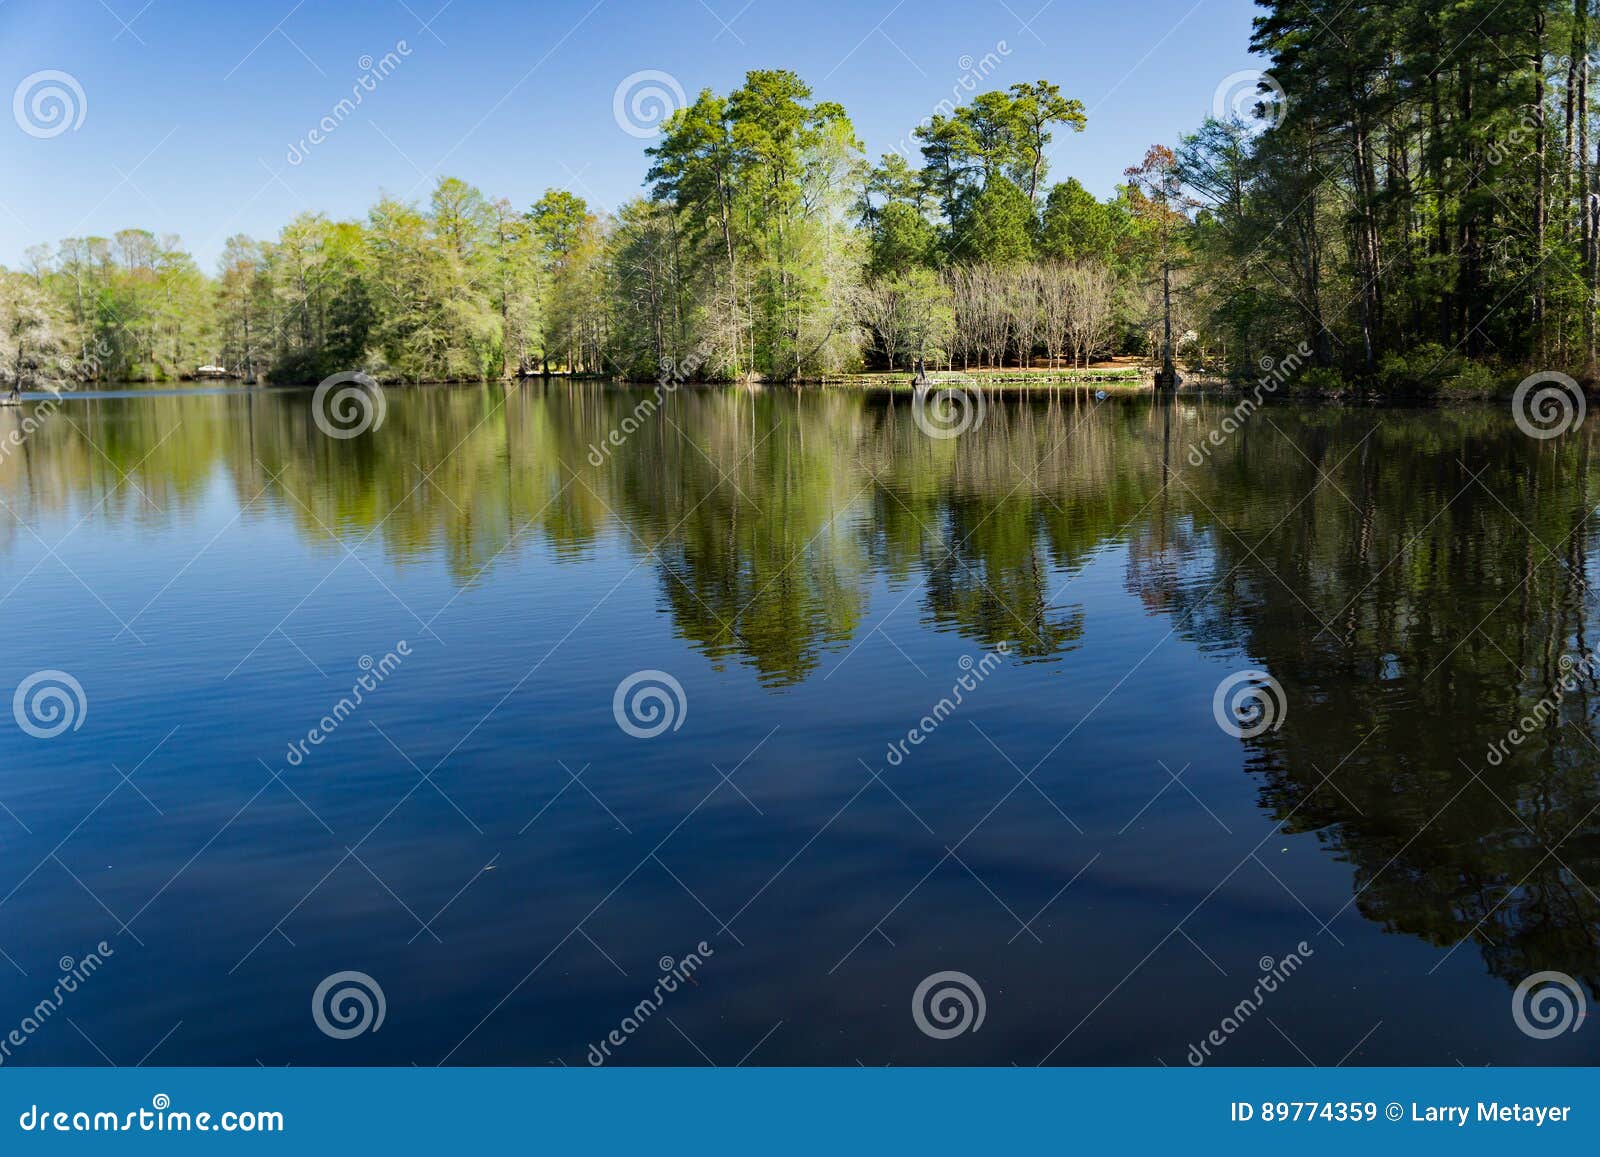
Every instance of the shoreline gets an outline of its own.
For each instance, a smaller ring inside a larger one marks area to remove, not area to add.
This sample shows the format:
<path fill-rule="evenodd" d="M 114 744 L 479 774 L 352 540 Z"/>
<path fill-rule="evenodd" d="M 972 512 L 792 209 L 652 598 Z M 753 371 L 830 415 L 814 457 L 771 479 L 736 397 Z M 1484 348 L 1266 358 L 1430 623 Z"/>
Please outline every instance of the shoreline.
<path fill-rule="evenodd" d="M 986 394 L 1021 397 L 1033 394 L 1101 393 L 1122 398 L 1233 399 L 1249 395 L 1253 383 L 1214 378 L 1192 379 L 1170 394 L 1158 394 L 1150 375 L 1066 378 L 1058 373 L 1034 372 L 1023 378 L 1012 372 L 975 379 L 959 375 L 929 375 L 930 387 L 976 390 Z M 55 390 L 28 389 L 11 408 L 77 399 L 87 401 L 150 397 L 269 393 L 316 390 L 318 382 L 303 382 L 243 384 L 235 381 L 181 381 L 165 383 L 132 382 L 88 384 Z M 1307 390 L 1281 389 L 1262 396 L 1261 404 L 1308 404 L 1433 406 L 1505 402 L 1511 397 L 1511 389 L 1469 394 L 1383 391 L 1353 387 L 1339 390 Z M 744 388 L 751 391 L 838 391 L 869 395 L 910 395 L 916 390 L 913 381 L 905 374 L 848 376 L 781 383 L 716 381 L 678 383 L 672 390 L 694 391 Z M 518 387 L 532 382 L 602 385 L 618 389 L 645 390 L 661 387 L 659 382 L 600 376 L 552 375 L 548 378 L 538 377 L 381 384 L 387 390 L 490 387 Z M 1600 397 L 1600 392 L 1590 389 L 1585 395 Z"/>

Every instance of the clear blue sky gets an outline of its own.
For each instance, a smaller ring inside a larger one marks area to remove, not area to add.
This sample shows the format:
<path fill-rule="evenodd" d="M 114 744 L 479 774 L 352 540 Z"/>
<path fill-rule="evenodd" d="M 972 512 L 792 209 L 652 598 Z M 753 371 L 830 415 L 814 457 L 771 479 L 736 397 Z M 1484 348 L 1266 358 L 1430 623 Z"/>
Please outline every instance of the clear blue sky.
<path fill-rule="evenodd" d="M 83 123 L 46 138 L 27 134 L 13 116 L 0 118 L 0 264 L 16 265 L 28 244 L 137 226 L 179 234 L 208 272 L 232 232 L 268 237 L 303 208 L 358 217 L 380 191 L 423 198 L 437 173 L 455 175 L 524 206 L 552 186 L 565 186 L 608 209 L 638 191 L 645 168 L 644 142 L 621 129 L 612 109 L 619 82 L 644 69 L 669 73 L 690 96 L 707 85 L 725 92 L 756 66 L 794 68 L 821 97 L 845 104 L 871 157 L 890 149 L 957 87 L 967 64 L 992 56 L 985 89 L 1046 77 L 1089 107 L 1088 131 L 1058 139 L 1052 177 L 1075 176 L 1103 196 L 1152 141 L 1170 142 L 1209 113 L 1218 83 L 1255 63 L 1247 52 L 1252 0 L 657 0 L 523 0 L 270 0 L 148 0 L 0 0 L 0 96 L 14 98 L 24 79 L 47 69 L 68 73 L 83 90 Z M 287 155 L 358 83 L 367 56 L 379 60 L 404 40 L 408 55 L 296 166 Z M 56 125 L 30 120 L 37 133 Z"/>

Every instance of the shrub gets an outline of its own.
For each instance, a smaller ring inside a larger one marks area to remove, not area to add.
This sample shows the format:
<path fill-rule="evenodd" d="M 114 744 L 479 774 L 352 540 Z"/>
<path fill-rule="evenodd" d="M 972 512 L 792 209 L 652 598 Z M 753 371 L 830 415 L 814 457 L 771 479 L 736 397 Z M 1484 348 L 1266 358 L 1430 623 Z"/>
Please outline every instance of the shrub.
<path fill-rule="evenodd" d="M 1500 392 L 1501 384 L 1499 377 L 1486 365 L 1468 362 L 1442 384 L 1442 392 L 1448 397 L 1464 399 L 1474 399 L 1489 398 Z"/>
<path fill-rule="evenodd" d="M 1326 367 L 1311 367 L 1306 369 L 1290 382 L 1287 388 L 1291 393 L 1315 396 L 1343 394 L 1348 386 L 1344 378 L 1337 370 Z"/>
<path fill-rule="evenodd" d="M 1379 386 L 1386 392 L 1409 395 L 1432 395 L 1438 393 L 1446 381 L 1461 373 L 1465 363 L 1458 355 L 1434 341 L 1417 347 L 1408 354 L 1390 353 L 1381 360 L 1378 375 Z"/>
<path fill-rule="evenodd" d="M 1409 381 L 1410 367 L 1405 355 L 1395 352 L 1384 355 L 1381 361 L 1378 372 L 1378 381 L 1384 389 L 1392 391 L 1405 388 Z"/>

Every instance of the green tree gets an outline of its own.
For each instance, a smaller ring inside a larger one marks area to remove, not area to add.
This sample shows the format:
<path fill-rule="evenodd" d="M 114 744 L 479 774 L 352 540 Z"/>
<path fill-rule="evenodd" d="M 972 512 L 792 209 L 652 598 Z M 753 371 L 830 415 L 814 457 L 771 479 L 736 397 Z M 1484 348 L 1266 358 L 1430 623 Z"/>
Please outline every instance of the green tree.
<path fill-rule="evenodd" d="M 888 203 L 877 213 L 870 232 L 868 269 L 872 276 L 895 276 L 916 269 L 930 267 L 934 264 L 938 245 L 937 231 L 922 213 L 910 203 L 897 201 Z"/>
<path fill-rule="evenodd" d="M 544 313 L 547 339 L 543 367 L 548 375 L 550 353 L 559 354 L 568 373 L 598 372 L 604 359 L 599 347 L 601 306 L 603 242 L 602 223 L 582 198 L 566 190 L 550 190 L 531 208 L 530 217 L 543 260 L 547 286 Z"/>
<path fill-rule="evenodd" d="M 692 104 L 673 114 L 664 127 L 660 144 L 646 151 L 653 161 L 646 178 L 656 201 L 671 206 L 680 216 L 688 264 L 710 281 L 705 295 L 710 304 L 710 319 L 702 344 L 704 360 L 722 367 L 730 377 L 739 378 L 747 364 L 744 353 L 748 328 L 740 258 L 748 244 L 742 216 L 735 202 L 741 160 L 736 144 L 727 100 L 705 89 Z"/>
<path fill-rule="evenodd" d="M 990 180 L 982 190 L 970 196 L 959 206 L 952 230 L 951 251 L 955 261 L 970 264 L 982 262 L 1005 265 L 1026 261 L 1032 256 L 1034 223 L 1032 208 L 1026 193 L 1008 178 L 997 176 Z"/>
<path fill-rule="evenodd" d="M 1042 79 L 1034 83 L 1021 83 L 1010 86 L 1016 143 L 1016 166 L 1031 205 L 1037 201 L 1037 192 L 1047 173 L 1046 151 L 1053 138 L 1052 125 L 1070 125 L 1075 132 L 1082 132 L 1088 123 L 1081 100 L 1062 97 L 1059 86 Z"/>
<path fill-rule="evenodd" d="M 1113 259 L 1127 224 L 1115 204 L 1101 203 L 1073 177 L 1052 187 L 1047 197 L 1039 229 L 1038 248 L 1041 256 L 1066 261 L 1093 259 L 1108 262 Z"/>

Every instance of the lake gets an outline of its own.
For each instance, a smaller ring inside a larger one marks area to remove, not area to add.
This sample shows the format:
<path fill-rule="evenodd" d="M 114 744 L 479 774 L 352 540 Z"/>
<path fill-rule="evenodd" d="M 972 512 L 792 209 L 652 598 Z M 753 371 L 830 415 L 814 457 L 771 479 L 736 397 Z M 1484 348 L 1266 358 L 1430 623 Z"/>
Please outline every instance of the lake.
<path fill-rule="evenodd" d="M 128 390 L 65 400 L 0 461 L 0 585 L 8 621 L 2 691 L 17 698 L 0 738 L 0 1035 L 27 1021 L 5 1064 L 157 1065 L 1160 1064 L 1230 1064 L 1570 1064 L 1600 1061 L 1600 1032 L 1523 1032 L 1515 988 L 1544 970 L 1600 984 L 1600 741 L 1596 724 L 1594 423 L 1547 442 L 1523 435 L 1505 407 L 1423 409 L 1271 405 L 1212 442 L 1234 403 L 1188 397 L 1169 404 L 1068 392 L 996 398 L 959 438 L 929 437 L 908 394 L 688 388 L 642 408 L 651 391 L 561 382 L 387 390 L 379 426 L 330 438 L 308 390 Z M 1 440 L 39 407 L 0 410 Z"/>

